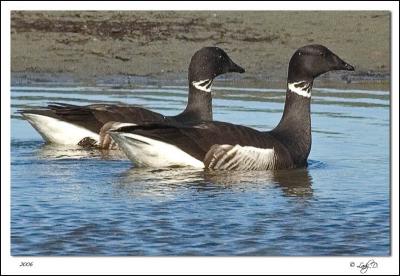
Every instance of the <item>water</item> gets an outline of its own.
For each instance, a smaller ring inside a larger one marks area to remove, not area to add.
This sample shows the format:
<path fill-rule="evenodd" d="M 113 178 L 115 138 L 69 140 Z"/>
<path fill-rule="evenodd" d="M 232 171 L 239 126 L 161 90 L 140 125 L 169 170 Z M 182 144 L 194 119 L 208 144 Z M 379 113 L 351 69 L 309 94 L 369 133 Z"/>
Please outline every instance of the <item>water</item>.
<path fill-rule="evenodd" d="M 107 86 L 91 87 L 66 87 L 61 84 L 43 87 L 11 87 L 12 115 L 11 143 L 11 253 L 15 256 L 74 256 L 97 255 L 103 256 L 164 255 L 259 255 L 266 256 L 373 255 L 386 256 L 390 254 L 389 112 L 390 104 L 389 92 L 377 90 L 313 88 L 312 108 L 313 145 L 308 169 L 288 170 L 272 172 L 210 172 L 188 169 L 134 169 L 130 162 L 118 153 L 108 154 L 76 148 L 67 148 L 44 144 L 39 136 L 28 123 L 20 119 L 15 110 L 29 106 L 41 106 L 52 100 L 75 104 L 87 104 L 95 102 L 122 102 L 139 105 L 171 116 L 179 112 L 185 107 L 187 94 L 184 86 L 140 86 L 130 89 L 120 89 Z M 214 116 L 216 120 L 233 122 L 264 130 L 272 129 L 281 118 L 284 99 L 284 89 L 260 89 L 261 83 L 252 84 L 244 88 L 232 88 L 228 82 L 215 87 Z"/>

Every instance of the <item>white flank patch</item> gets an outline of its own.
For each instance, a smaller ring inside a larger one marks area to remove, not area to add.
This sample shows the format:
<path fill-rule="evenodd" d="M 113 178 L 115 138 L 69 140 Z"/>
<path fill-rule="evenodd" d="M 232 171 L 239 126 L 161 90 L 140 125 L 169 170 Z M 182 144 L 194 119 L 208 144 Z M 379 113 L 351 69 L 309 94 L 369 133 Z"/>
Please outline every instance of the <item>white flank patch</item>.
<path fill-rule="evenodd" d="M 80 126 L 74 125 L 73 124 L 50 117 L 42 115 L 25 113 L 23 116 L 39 133 L 47 142 L 58 144 L 67 145 L 76 145 L 84 138 L 89 137 L 97 141 L 98 144 L 99 139 L 99 135 L 91 131 Z"/>
<path fill-rule="evenodd" d="M 199 90 L 207 92 L 211 92 L 211 82 L 214 80 L 210 79 L 205 79 L 207 80 L 194 81 L 193 80 L 192 85 Z M 208 88 L 206 87 L 209 86 Z"/>
<path fill-rule="evenodd" d="M 311 96 L 311 89 L 312 87 L 310 83 L 305 81 L 298 81 L 300 82 L 288 83 L 288 87 L 289 91 L 290 91 L 304 97 L 310 98 Z M 300 85 L 303 83 L 305 85 Z"/>
<path fill-rule="evenodd" d="M 218 159 L 213 161 L 213 169 L 220 170 L 264 170 L 273 169 L 275 164 L 275 153 L 273 148 L 269 149 L 266 149 L 249 146 L 244 146 L 236 145 L 228 151 L 223 155 L 218 157 Z M 231 145 L 220 145 L 221 148 L 229 148 Z"/>
<path fill-rule="evenodd" d="M 174 166 L 185 167 L 204 168 L 203 162 L 196 159 L 180 149 L 173 145 L 139 135 L 130 133 L 124 133 L 110 132 L 110 134 L 119 147 L 136 166 L 141 167 L 170 167 Z"/>

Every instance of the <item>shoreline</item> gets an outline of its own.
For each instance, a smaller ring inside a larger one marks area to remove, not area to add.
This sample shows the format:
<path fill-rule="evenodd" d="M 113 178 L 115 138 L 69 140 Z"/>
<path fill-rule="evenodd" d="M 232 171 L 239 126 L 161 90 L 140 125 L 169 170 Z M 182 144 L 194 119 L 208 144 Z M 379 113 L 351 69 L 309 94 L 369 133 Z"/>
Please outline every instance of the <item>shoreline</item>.
<path fill-rule="evenodd" d="M 300 46 L 319 43 L 325 45 L 355 67 L 356 72 L 332 72 L 320 77 L 322 82 L 355 83 L 376 83 L 385 84 L 390 88 L 390 12 L 380 11 L 217 11 L 163 11 L 157 12 L 145 11 L 11 11 L 11 75 L 12 83 L 30 83 L 70 81 L 91 85 L 105 82 L 117 85 L 130 85 L 132 81 L 147 82 L 186 82 L 187 67 L 194 52 L 204 46 L 217 46 L 223 48 L 234 61 L 246 69 L 245 74 L 231 74 L 226 78 L 243 81 L 253 80 L 267 83 L 281 83 L 286 81 L 287 65 L 292 54 Z"/>
<path fill-rule="evenodd" d="M 74 86 L 89 87 L 105 87 L 126 89 L 133 88 L 138 88 L 146 86 L 163 87 L 173 86 L 184 87 L 188 86 L 186 76 L 181 74 L 168 74 L 157 76 L 136 76 L 120 75 L 98 76 L 89 80 L 78 78 L 74 75 L 58 73 L 42 73 L 18 72 L 11 75 L 11 86 L 15 86 L 62 87 Z M 370 79 L 368 75 L 349 81 L 340 77 L 340 75 L 320 77 L 314 81 L 314 88 L 334 88 L 353 89 L 370 90 L 391 91 L 390 79 L 383 78 L 381 79 L 374 78 Z M 230 73 L 218 78 L 214 81 L 214 87 L 229 86 L 237 88 L 286 89 L 286 80 L 273 80 L 261 77 L 257 78 L 253 76 L 247 77 L 238 77 L 238 74 Z"/>

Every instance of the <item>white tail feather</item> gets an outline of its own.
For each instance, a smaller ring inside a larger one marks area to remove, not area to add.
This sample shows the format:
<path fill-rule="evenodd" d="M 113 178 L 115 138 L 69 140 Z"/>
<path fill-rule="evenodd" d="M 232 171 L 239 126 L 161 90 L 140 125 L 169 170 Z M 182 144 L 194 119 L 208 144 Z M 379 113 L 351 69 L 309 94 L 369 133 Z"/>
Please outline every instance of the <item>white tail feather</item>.
<path fill-rule="evenodd" d="M 67 145 L 76 145 L 84 138 L 89 137 L 99 142 L 99 135 L 91 131 L 80 126 L 76 125 L 50 117 L 36 114 L 24 113 L 23 116 L 39 133 L 47 142 L 58 144 Z"/>
<path fill-rule="evenodd" d="M 110 132 L 110 134 L 119 147 L 136 166 L 141 167 L 171 167 L 173 166 L 184 167 L 188 166 L 198 168 L 204 168 L 203 162 L 191 156 L 177 147 L 173 145 L 139 135 L 130 133 L 126 133 Z"/>

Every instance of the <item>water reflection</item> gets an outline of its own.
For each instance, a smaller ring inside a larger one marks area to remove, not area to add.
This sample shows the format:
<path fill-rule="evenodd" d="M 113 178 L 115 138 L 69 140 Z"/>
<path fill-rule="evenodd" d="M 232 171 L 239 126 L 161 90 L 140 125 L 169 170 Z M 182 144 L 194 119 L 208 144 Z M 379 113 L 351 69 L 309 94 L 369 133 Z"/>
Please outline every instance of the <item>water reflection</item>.
<path fill-rule="evenodd" d="M 193 190 L 197 192 L 211 191 L 216 192 L 223 190 L 229 189 L 233 191 L 243 191 L 279 187 L 285 196 L 306 197 L 310 197 L 313 195 L 312 184 L 312 178 L 307 169 L 284 170 L 272 171 L 208 171 L 184 168 L 178 169 L 158 169 L 132 168 L 122 174 L 120 178 L 115 184 L 119 191 L 130 196 L 139 197 L 169 198 Z"/>
<path fill-rule="evenodd" d="M 185 168 L 173 169 L 136 168 L 131 168 L 123 173 L 120 177 L 114 184 L 117 189 L 117 192 L 134 197 L 148 197 L 154 199 L 164 199 L 173 198 L 179 194 L 184 192 L 185 188 L 189 188 L 198 185 L 200 185 L 203 180 L 202 176 L 203 170 Z"/>
<path fill-rule="evenodd" d="M 286 196 L 308 197 L 312 197 L 313 193 L 312 184 L 312 178 L 309 173 L 308 169 L 297 169 L 293 170 L 279 170 L 273 172 L 274 176 L 274 180 L 277 185 L 279 185 L 282 190 Z"/>
<path fill-rule="evenodd" d="M 308 197 L 312 196 L 312 178 L 307 169 L 295 169 L 293 170 L 253 171 L 239 171 L 235 172 L 215 171 L 205 172 L 205 179 L 213 183 L 227 187 L 244 187 L 259 185 L 273 184 L 280 188 L 286 196 L 291 196 Z"/>
<path fill-rule="evenodd" d="M 197 192 L 210 191 L 216 191 L 228 189 L 235 191 L 245 191 L 276 187 L 280 188 L 285 196 L 307 197 L 311 197 L 313 193 L 312 188 L 312 179 L 307 169 L 284 170 L 270 171 L 210 171 L 188 168 L 166 168 L 162 169 L 148 168 L 131 168 L 120 175 L 117 180 L 113 182 L 119 191 L 130 196 L 138 197 L 169 198 L 192 190 Z M 34 151 L 36 156 L 41 159 L 48 160 L 98 159 L 103 160 L 115 160 L 126 159 L 125 155 L 120 151 L 101 151 L 94 149 L 84 149 L 78 146 L 75 147 L 49 144 L 42 144 Z"/>
<path fill-rule="evenodd" d="M 91 149 L 83 148 L 79 146 L 68 145 L 42 144 L 35 152 L 37 157 L 43 159 L 84 159 L 82 158 L 94 159 L 98 158 L 99 159 L 126 159 L 126 156 L 120 150 L 115 150 L 101 151 L 97 149 Z"/>

